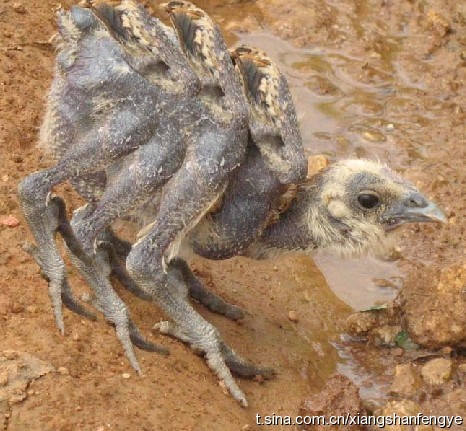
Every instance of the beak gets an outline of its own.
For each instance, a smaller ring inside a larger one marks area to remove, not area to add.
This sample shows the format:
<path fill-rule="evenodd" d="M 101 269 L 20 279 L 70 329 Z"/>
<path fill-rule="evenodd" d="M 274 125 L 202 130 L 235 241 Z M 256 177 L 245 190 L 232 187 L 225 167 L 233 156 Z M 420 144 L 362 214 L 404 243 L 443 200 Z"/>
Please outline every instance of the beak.
<path fill-rule="evenodd" d="M 409 222 L 426 222 L 447 223 L 448 221 L 445 215 L 436 204 L 429 200 L 427 206 L 422 208 L 407 208 L 405 212 Z"/>
<path fill-rule="evenodd" d="M 448 222 L 447 218 L 443 212 L 436 204 L 426 198 L 420 192 L 412 192 L 400 202 L 394 204 L 391 208 L 387 209 L 382 216 L 382 220 L 388 231 L 400 225 L 407 223 L 420 223 L 425 222 L 446 223 Z"/>

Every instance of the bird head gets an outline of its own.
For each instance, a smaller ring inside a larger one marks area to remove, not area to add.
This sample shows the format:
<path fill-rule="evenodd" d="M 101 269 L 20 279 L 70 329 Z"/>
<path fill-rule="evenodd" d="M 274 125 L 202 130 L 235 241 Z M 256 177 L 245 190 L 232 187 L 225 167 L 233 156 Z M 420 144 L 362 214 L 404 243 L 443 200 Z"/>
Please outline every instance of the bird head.
<path fill-rule="evenodd" d="M 313 237 L 320 246 L 333 249 L 343 255 L 359 255 L 371 251 L 378 253 L 386 242 L 386 233 L 406 223 L 431 222 L 445 223 L 447 219 L 438 206 L 421 193 L 414 185 L 383 164 L 367 160 L 343 160 L 331 165 L 316 175 L 310 186 L 306 186 L 308 197 L 312 196 L 311 202 L 308 202 L 306 213 L 307 223 Z"/>

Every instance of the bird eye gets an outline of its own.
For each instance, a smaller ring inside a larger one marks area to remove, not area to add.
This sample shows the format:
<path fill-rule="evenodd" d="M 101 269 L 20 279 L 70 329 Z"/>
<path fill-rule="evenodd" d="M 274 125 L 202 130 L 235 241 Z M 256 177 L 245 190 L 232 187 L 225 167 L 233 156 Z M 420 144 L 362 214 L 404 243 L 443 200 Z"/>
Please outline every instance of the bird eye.
<path fill-rule="evenodd" d="M 380 201 L 378 196 L 374 194 L 367 193 L 363 193 L 359 195 L 357 199 L 359 203 L 363 208 L 368 209 L 372 209 L 376 207 L 379 203 Z"/>

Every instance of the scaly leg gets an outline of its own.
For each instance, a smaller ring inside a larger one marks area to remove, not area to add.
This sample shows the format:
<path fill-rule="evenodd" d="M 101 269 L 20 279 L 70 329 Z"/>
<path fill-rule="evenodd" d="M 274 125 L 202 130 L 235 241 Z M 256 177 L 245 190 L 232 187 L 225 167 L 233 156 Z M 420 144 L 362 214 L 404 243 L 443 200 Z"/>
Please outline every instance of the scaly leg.
<path fill-rule="evenodd" d="M 175 248 L 192 225 L 206 212 L 222 191 L 219 187 L 212 187 L 211 183 L 198 175 L 203 172 L 193 163 L 186 163 L 169 184 L 164 194 L 157 217 L 147 235 L 134 244 L 126 262 L 129 274 L 142 288 L 148 292 L 175 324 L 161 324 L 160 328 L 162 332 L 170 333 L 188 343 L 195 349 L 204 353 L 209 366 L 225 384 L 233 397 L 243 405 L 247 405 L 245 395 L 237 385 L 226 363 L 227 358 L 232 369 L 240 370 L 246 362 L 233 353 L 232 349 L 226 348 L 216 328 L 200 316 L 189 303 L 186 298 L 187 287 L 183 285 L 179 277 L 174 276 L 166 264 L 166 259 L 176 252 Z M 168 268 L 168 274 L 164 268 Z"/>
<path fill-rule="evenodd" d="M 24 215 L 34 237 L 37 246 L 34 257 L 39 264 L 49 281 L 49 292 L 57 325 L 61 333 L 65 333 L 62 309 L 62 294 L 66 277 L 65 270 L 65 265 L 55 244 L 55 227 L 56 221 L 50 211 L 47 198 L 53 187 L 67 180 L 99 169 L 144 143 L 147 138 L 146 134 L 137 134 L 132 132 L 145 127 L 150 129 L 141 118 L 126 110 L 122 110 L 107 118 L 100 127 L 91 128 L 78 142 L 73 143 L 57 165 L 49 169 L 31 174 L 20 183 L 18 190 L 19 201 Z M 134 137 L 127 139 L 128 135 Z"/>

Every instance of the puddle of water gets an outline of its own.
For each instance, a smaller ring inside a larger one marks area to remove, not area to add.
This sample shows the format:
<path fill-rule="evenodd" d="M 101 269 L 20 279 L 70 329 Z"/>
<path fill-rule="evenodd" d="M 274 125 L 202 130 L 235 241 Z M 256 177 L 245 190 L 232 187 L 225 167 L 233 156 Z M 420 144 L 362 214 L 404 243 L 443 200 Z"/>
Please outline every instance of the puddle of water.
<path fill-rule="evenodd" d="M 386 303 L 394 299 L 398 293 L 400 287 L 400 275 L 395 262 L 382 261 L 371 257 L 366 257 L 358 259 L 344 259 L 336 257 L 324 252 L 320 252 L 315 255 L 314 259 L 334 292 L 345 302 L 355 310 L 363 310 L 380 303 Z"/>

